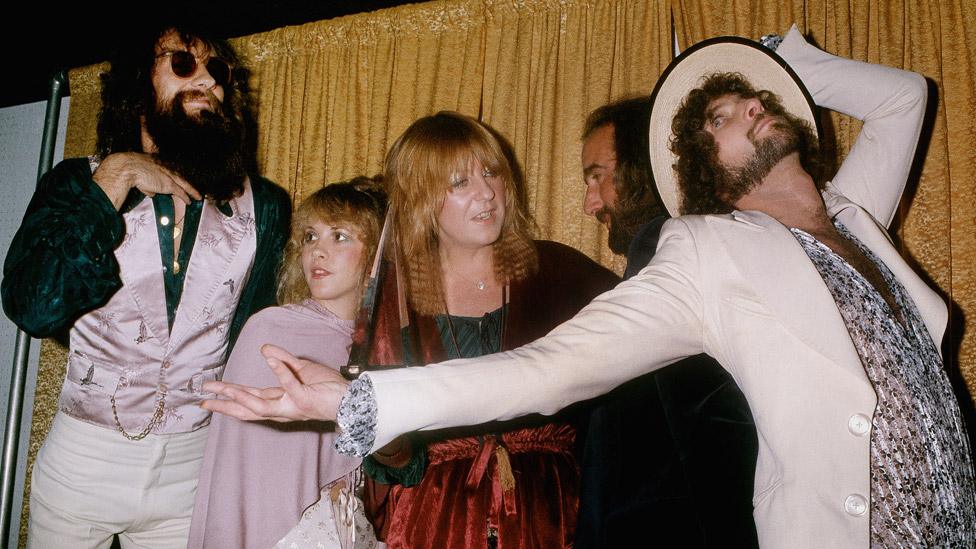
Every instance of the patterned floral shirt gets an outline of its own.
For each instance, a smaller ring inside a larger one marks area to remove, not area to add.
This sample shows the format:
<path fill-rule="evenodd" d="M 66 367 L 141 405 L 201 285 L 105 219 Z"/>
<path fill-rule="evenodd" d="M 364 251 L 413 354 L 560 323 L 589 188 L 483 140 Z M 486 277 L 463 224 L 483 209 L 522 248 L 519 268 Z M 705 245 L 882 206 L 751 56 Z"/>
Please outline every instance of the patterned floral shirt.
<path fill-rule="evenodd" d="M 840 233 L 858 247 L 867 258 L 877 266 L 895 301 L 899 312 L 894 312 L 879 292 L 855 269 L 831 249 L 800 229 L 790 229 L 819 272 L 839 309 L 869 379 L 877 393 L 877 407 L 872 420 L 870 438 L 871 487 L 870 522 L 872 547 L 976 547 L 976 491 L 970 451 L 959 408 L 937 348 L 925 326 L 911 297 L 883 263 L 840 223 L 835 224 Z"/>

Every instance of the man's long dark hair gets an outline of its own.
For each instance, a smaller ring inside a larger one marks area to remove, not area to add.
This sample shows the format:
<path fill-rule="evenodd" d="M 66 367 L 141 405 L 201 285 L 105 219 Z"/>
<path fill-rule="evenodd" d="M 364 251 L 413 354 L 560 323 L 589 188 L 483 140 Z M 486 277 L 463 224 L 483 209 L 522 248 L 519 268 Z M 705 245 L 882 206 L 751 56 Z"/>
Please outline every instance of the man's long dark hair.
<path fill-rule="evenodd" d="M 724 95 L 733 94 L 745 99 L 758 98 L 767 112 L 783 117 L 797 132 L 797 149 L 802 167 L 811 175 L 819 190 L 824 186 L 824 164 L 816 134 L 805 121 L 787 112 L 776 95 L 766 90 L 756 90 L 740 73 L 716 73 L 707 77 L 699 88 L 695 88 L 688 93 L 672 121 L 672 139 L 669 147 L 678 159 L 674 166 L 682 199 L 681 214 L 718 214 L 731 212 L 735 207 L 722 194 L 727 185 L 728 170 L 724 169 L 718 159 L 717 147 L 713 138 L 705 129 L 707 107 L 714 100 Z"/>
<path fill-rule="evenodd" d="M 587 140 L 596 130 L 611 124 L 614 129 L 614 145 L 616 160 L 614 179 L 617 201 L 612 209 L 613 221 L 610 238 L 611 249 L 618 253 L 624 253 L 639 228 L 655 217 L 665 214 L 655 190 L 648 145 L 648 132 L 651 108 L 650 96 L 639 96 L 619 100 L 599 107 L 590 113 L 584 125 L 583 140 Z"/>
<path fill-rule="evenodd" d="M 110 70 L 102 74 L 101 108 L 97 128 L 97 154 L 102 157 L 121 152 L 142 152 L 141 130 L 143 118 L 152 114 L 158 105 L 152 82 L 152 73 L 156 60 L 156 46 L 167 33 L 175 31 L 185 45 L 197 41 L 210 49 L 211 55 L 225 60 L 233 69 L 232 83 L 224 87 L 223 111 L 240 129 L 240 153 L 241 173 L 256 169 L 254 131 L 254 121 L 250 113 L 247 84 L 247 71 L 243 68 L 239 57 L 225 40 L 213 38 L 186 23 L 156 25 L 153 29 L 134 31 L 112 57 Z M 219 196 L 222 200 L 228 196 Z"/>

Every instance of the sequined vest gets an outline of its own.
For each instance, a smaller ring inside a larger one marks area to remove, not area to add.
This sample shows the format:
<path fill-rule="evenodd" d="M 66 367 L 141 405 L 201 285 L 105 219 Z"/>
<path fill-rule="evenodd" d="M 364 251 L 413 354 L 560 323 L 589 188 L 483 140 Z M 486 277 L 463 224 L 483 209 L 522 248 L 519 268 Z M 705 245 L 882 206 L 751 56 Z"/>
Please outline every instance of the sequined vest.
<path fill-rule="evenodd" d="M 168 321 L 160 250 L 153 201 L 147 197 L 123 216 L 126 228 L 125 239 L 114 252 L 119 264 L 122 286 L 104 306 L 80 317 L 70 331 L 70 353 L 58 408 L 73 417 L 125 433 L 128 438 L 139 439 L 146 435 L 190 432 L 209 424 L 210 413 L 199 408 L 202 382 L 216 379 L 222 372 L 226 357 L 230 325 L 253 264 L 256 247 L 256 236 L 253 197 L 249 181 L 243 193 L 229 203 L 233 214 L 227 217 L 208 201 L 203 206 L 193 250 L 186 271 L 181 299 L 170 331 Z"/>

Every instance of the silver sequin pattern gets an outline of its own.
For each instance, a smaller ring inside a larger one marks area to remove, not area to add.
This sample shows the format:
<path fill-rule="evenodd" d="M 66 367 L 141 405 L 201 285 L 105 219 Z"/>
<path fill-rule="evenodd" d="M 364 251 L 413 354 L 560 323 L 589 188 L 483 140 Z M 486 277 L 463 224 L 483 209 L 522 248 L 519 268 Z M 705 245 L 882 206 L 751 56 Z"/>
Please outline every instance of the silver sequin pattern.
<path fill-rule="evenodd" d="M 377 419 L 377 405 L 372 384 L 368 374 L 364 374 L 351 383 L 337 410 L 337 423 L 341 432 L 334 442 L 335 450 L 341 454 L 363 457 L 367 455 L 375 440 Z"/>
<path fill-rule="evenodd" d="M 823 278 L 844 320 L 878 400 L 871 431 L 871 547 L 951 547 L 970 548 L 976 546 L 976 509 L 973 465 L 961 414 L 937 348 L 925 326 L 912 299 L 885 265 L 841 224 L 835 223 L 841 234 L 854 243 L 880 271 L 901 313 L 900 318 L 871 284 L 842 258 L 806 232 L 796 229 L 791 230 Z"/>

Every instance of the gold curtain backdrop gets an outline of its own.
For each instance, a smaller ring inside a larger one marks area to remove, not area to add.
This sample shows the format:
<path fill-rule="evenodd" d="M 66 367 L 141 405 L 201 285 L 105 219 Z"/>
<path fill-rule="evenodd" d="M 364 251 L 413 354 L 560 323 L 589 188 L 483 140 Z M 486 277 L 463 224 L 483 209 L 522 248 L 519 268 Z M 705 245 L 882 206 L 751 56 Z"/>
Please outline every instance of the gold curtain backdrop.
<path fill-rule="evenodd" d="M 411 5 L 280 29 L 231 40 L 250 69 L 258 123 L 258 160 L 261 172 L 287 190 L 296 202 L 328 182 L 379 172 L 384 154 L 393 141 L 415 118 L 450 108 L 480 118 L 509 139 L 525 173 L 530 211 L 538 224 L 538 236 L 572 245 L 619 273 L 624 263 L 607 249 L 605 230 L 581 213 L 583 189 L 579 160 L 581 127 L 588 111 L 621 95 L 647 94 L 672 56 L 672 28 L 681 47 L 711 36 L 733 34 L 754 38 L 769 32 L 785 33 L 792 21 L 829 52 L 918 71 L 935 83 L 937 111 L 917 190 L 911 189 L 900 217 L 898 235 L 904 249 L 954 304 L 950 319 L 950 364 L 958 359 L 971 393 L 976 393 L 976 337 L 963 331 L 965 315 L 976 317 L 974 168 L 976 164 L 976 130 L 970 120 L 976 108 L 976 85 L 973 74 L 976 38 L 965 30 L 976 23 L 976 7 L 966 0 L 935 3 L 871 2 L 742 2 L 643 0 L 444 0 Z M 100 74 L 105 64 L 71 70 L 71 100 L 65 156 L 82 156 L 94 152 Z M 29 459 L 31 463 L 54 414 L 66 359 L 64 349 L 47 340 L 42 349 Z M 858 132 L 859 123 L 832 115 L 838 158 L 842 158 Z"/>

